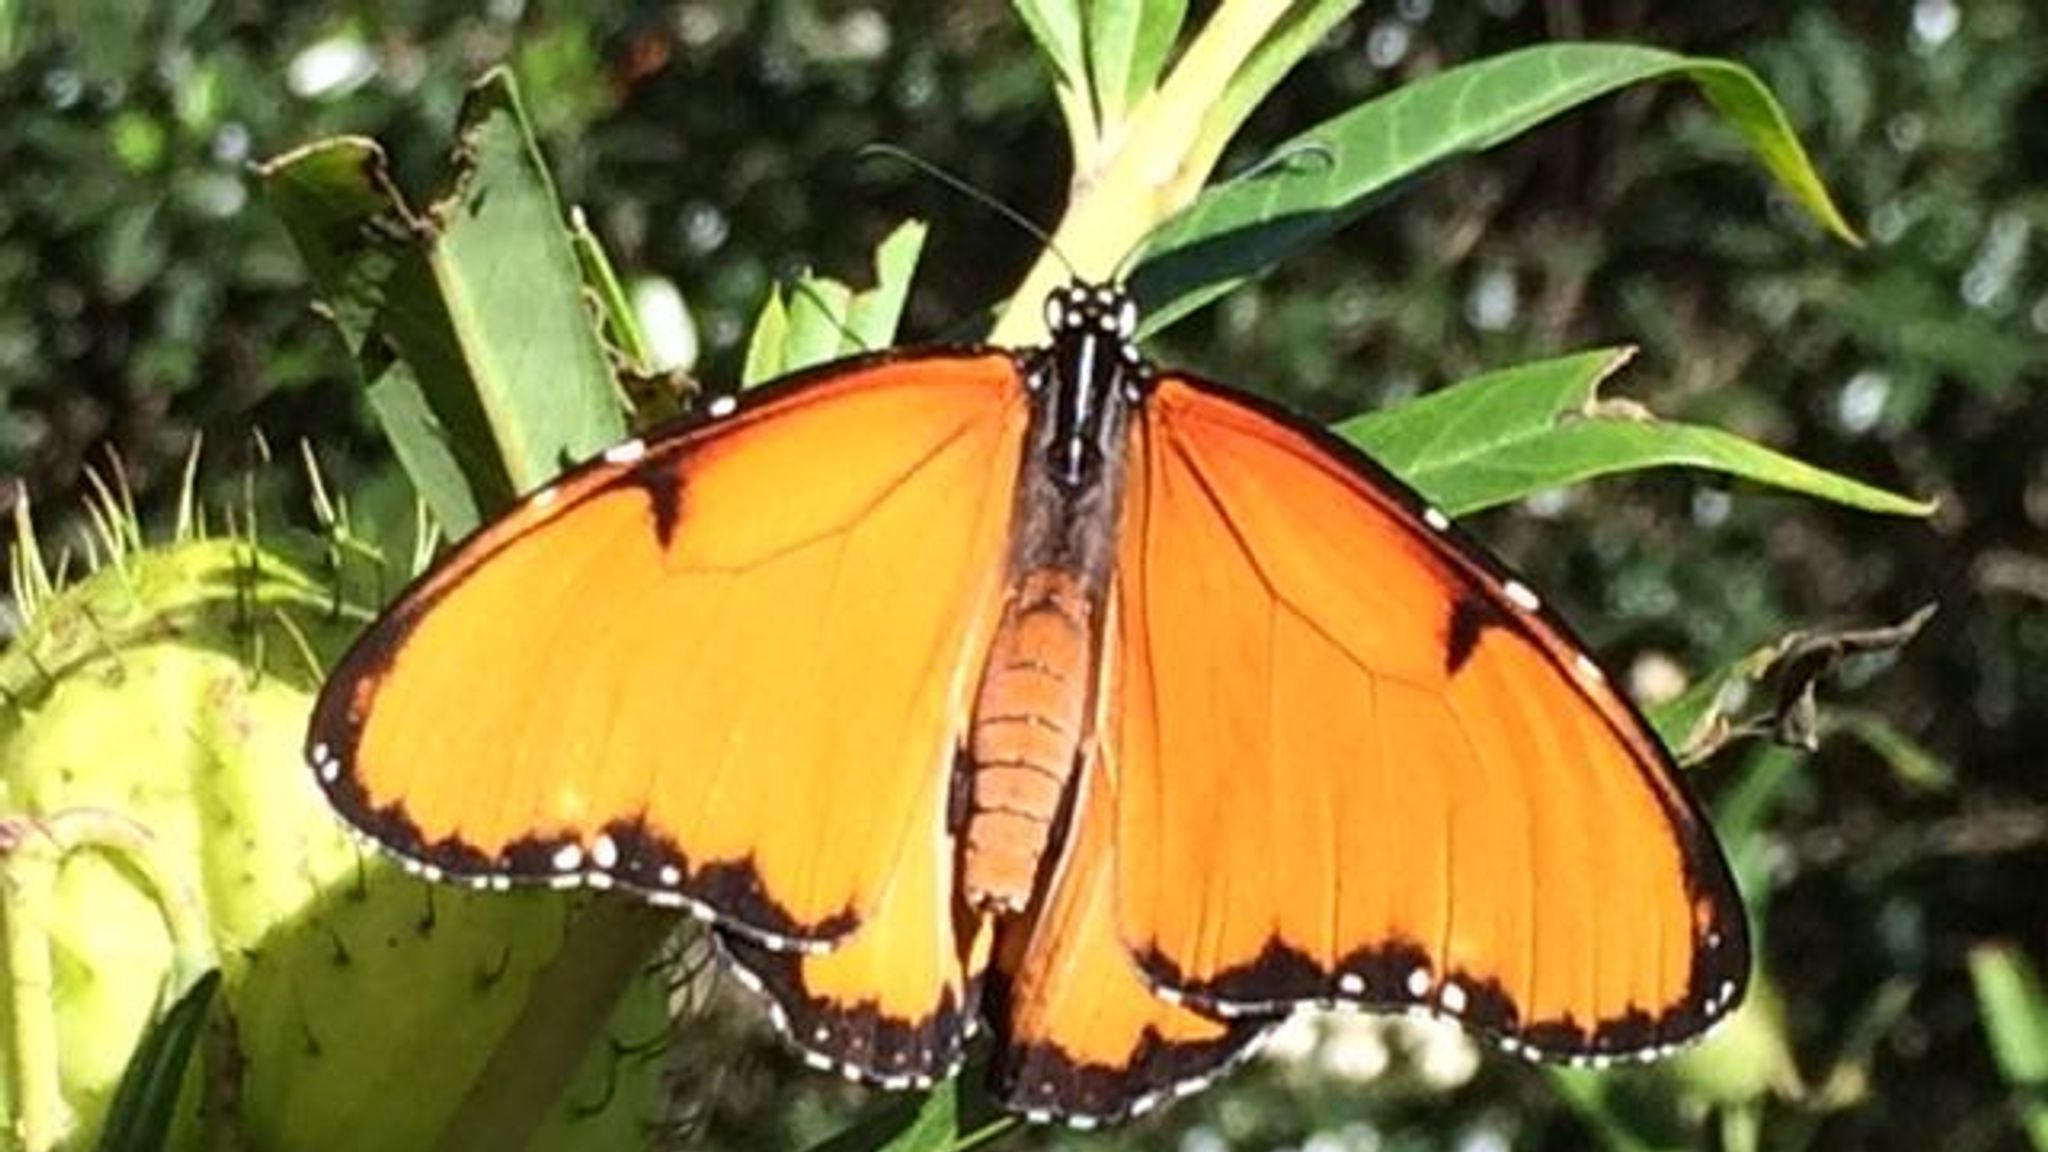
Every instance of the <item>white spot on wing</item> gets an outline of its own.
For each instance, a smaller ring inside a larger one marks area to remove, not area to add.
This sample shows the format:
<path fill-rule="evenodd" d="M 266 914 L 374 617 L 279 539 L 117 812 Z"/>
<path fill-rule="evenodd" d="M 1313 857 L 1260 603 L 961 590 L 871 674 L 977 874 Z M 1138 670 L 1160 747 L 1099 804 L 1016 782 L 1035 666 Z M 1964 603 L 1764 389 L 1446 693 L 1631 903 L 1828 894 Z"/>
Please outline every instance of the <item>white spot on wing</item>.
<path fill-rule="evenodd" d="M 1423 517 L 1425 524 L 1433 530 L 1440 532 L 1447 530 L 1450 525 L 1450 521 L 1444 513 L 1432 506 L 1425 509 Z"/>
<path fill-rule="evenodd" d="M 1365 980 L 1359 974 L 1347 972 L 1340 975 L 1338 981 L 1338 989 L 1343 995 L 1354 997 L 1364 994 L 1366 987 Z"/>
<path fill-rule="evenodd" d="M 738 409 L 738 401 L 734 396 L 728 394 L 715 397 L 710 402 L 707 409 L 710 416 L 714 418 L 723 418 L 730 415 Z"/>
<path fill-rule="evenodd" d="M 559 491 L 554 485 L 537 490 L 532 497 L 532 502 L 535 507 L 545 510 L 553 506 L 559 498 Z"/>
<path fill-rule="evenodd" d="M 1446 981 L 1440 994 L 1440 1004 L 1446 1012 L 1453 1015 L 1461 1015 L 1467 1006 L 1467 995 L 1464 989 L 1455 982 Z"/>
<path fill-rule="evenodd" d="M 1605 675 L 1598 665 L 1588 656 L 1582 653 L 1575 658 L 1575 670 L 1580 677 L 1589 683 L 1600 684 L 1605 682 Z"/>
<path fill-rule="evenodd" d="M 1431 983 L 1430 973 L 1426 966 L 1417 966 L 1409 974 L 1406 980 L 1406 988 L 1410 995 L 1419 998 L 1423 997 L 1428 993 Z"/>
<path fill-rule="evenodd" d="M 560 872 L 570 872 L 580 868 L 584 859 L 583 851 L 580 845 L 570 842 L 562 845 L 552 856 L 550 862 L 552 867 Z"/>
<path fill-rule="evenodd" d="M 636 438 L 616 444 L 604 451 L 603 458 L 607 463 L 618 465 L 632 464 L 645 456 L 646 448 L 644 441 Z"/>
<path fill-rule="evenodd" d="M 597 868 L 607 870 L 614 868 L 618 864 L 619 855 L 616 843 L 609 834 L 600 834 L 593 843 L 591 851 L 591 863 Z"/>
<path fill-rule="evenodd" d="M 1518 580 L 1509 580 L 1503 585 L 1502 592 L 1517 607 L 1529 612 L 1537 611 L 1541 606 L 1541 601 L 1529 587 Z"/>
<path fill-rule="evenodd" d="M 669 887 L 679 886 L 682 876 L 679 868 L 672 864 L 662 866 L 659 871 L 657 879 L 663 885 Z"/>

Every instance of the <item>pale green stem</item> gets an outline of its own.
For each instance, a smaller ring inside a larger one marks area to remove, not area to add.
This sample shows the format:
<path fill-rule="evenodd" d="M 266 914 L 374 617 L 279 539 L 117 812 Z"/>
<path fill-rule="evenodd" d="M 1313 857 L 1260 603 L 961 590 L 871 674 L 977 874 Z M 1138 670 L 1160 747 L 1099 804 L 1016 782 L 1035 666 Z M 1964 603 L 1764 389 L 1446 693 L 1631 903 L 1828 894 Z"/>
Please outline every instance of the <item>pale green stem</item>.
<path fill-rule="evenodd" d="M 996 345 L 1026 345 L 1044 336 L 1040 302 L 1049 291 L 1074 273 L 1090 279 L 1105 279 L 1152 228 L 1183 206 L 1209 175 L 1189 168 L 1209 109 L 1223 94 L 1237 72 L 1291 7 L 1287 0 L 1225 0 L 1159 89 L 1142 101 L 1114 136 L 1098 139 L 1095 154 L 1078 153 L 1072 199 L 1052 241 L 1072 267 L 1050 252 L 1043 254 L 1013 296 L 991 335 Z"/>

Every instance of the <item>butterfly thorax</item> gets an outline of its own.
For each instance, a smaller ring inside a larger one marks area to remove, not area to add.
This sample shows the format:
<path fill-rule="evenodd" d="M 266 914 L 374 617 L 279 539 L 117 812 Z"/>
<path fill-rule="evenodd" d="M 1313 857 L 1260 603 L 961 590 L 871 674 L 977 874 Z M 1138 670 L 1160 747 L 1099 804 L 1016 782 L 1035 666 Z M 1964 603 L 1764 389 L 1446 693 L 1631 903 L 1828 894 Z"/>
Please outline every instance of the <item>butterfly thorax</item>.
<path fill-rule="evenodd" d="M 968 747 L 964 826 L 960 828 L 962 891 L 972 908 L 1019 913 L 1029 905 L 1060 827 L 1072 781 L 1091 739 L 1106 604 L 1123 488 L 1123 442 L 1132 405 L 1141 400 L 1147 369 L 1131 341 L 1135 317 L 1129 301 L 1116 289 L 1075 286 L 1050 297 L 1047 318 L 1053 343 L 1032 355 L 1027 370 L 1033 413 L 1013 511 L 1007 596 L 977 694 Z"/>

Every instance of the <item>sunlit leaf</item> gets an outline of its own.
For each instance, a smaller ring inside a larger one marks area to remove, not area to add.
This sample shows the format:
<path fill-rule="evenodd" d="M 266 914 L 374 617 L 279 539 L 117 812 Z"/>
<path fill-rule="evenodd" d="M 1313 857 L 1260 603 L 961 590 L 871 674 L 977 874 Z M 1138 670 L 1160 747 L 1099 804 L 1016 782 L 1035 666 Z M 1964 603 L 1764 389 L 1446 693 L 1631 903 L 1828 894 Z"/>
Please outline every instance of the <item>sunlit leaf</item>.
<path fill-rule="evenodd" d="M 919 221 L 908 221 L 891 233 L 875 251 L 875 287 L 860 292 L 833 278 L 807 274 L 772 292 L 756 322 L 750 341 L 743 376 L 743 386 L 750 386 L 848 355 L 882 349 L 893 345 L 928 228 Z"/>
<path fill-rule="evenodd" d="M 1627 361 L 1627 351 L 1605 350 L 1523 365 L 1482 375 L 1395 407 L 1344 422 L 1335 428 L 1454 516 L 1598 476 L 1664 466 L 1686 466 L 1715 471 L 1877 512 L 1926 516 L 1933 506 L 1814 467 L 1719 429 L 1656 419 L 1633 406 L 1595 400 L 1598 384 Z"/>
<path fill-rule="evenodd" d="M 625 434 L 618 394 L 585 297 L 582 269 L 508 72 L 493 71 L 473 88 L 461 114 L 451 191 L 424 214 L 409 207 L 387 174 L 381 149 L 368 140 L 345 138 L 316 143 L 263 166 L 261 174 L 269 200 L 290 229 L 322 298 L 347 342 L 402 462 L 447 532 L 456 536 L 576 460 L 592 455 Z"/>
<path fill-rule="evenodd" d="M 2018 948 L 2003 944 L 1979 946 L 1970 953 L 1970 969 L 1987 1038 L 2003 1080 L 2019 1095 L 2016 1104 L 2023 1127 L 2036 1150 L 2048 1150 L 2048 1001 L 2038 969 Z"/>
<path fill-rule="evenodd" d="M 1454 68 L 1380 96 L 1286 141 L 1273 150 L 1276 160 L 1210 189 L 1149 237 L 1130 282 L 1149 318 L 1148 331 L 1159 329 L 1353 220 L 1386 193 L 1446 159 L 1496 146 L 1567 110 L 1635 83 L 1681 77 L 1691 80 L 1735 129 L 1791 198 L 1838 236 L 1855 239 L 1774 99 L 1755 75 L 1736 63 L 1624 45 L 1586 43 L 1538 46 Z"/>

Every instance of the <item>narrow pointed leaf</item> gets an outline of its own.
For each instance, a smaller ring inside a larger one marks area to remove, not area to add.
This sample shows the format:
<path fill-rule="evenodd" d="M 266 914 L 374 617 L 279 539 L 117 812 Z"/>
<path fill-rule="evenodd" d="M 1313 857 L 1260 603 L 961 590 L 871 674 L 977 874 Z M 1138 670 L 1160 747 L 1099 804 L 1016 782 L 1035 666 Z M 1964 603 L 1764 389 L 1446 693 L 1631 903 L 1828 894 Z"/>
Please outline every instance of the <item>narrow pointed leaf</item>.
<path fill-rule="evenodd" d="M 1012 0 L 1013 6 L 1042 51 L 1052 64 L 1061 87 L 1085 95 L 1088 91 L 1088 74 L 1083 43 L 1083 21 L 1079 0 Z"/>
<path fill-rule="evenodd" d="M 1979 946 L 1970 954 L 1970 968 L 1988 1041 L 2000 1073 L 2014 1092 L 2019 1121 L 2036 1150 L 2048 1150 L 2048 1002 L 2038 970 L 2018 948 L 2004 944 Z"/>
<path fill-rule="evenodd" d="M 1549 489 L 1608 474 L 1668 466 L 1687 466 L 1717 471 L 1875 512 L 1902 515 L 1929 515 L 1932 505 L 1833 474 L 1715 428 L 1655 419 L 1633 407 L 1596 401 L 1597 384 L 1628 358 L 1626 351 L 1610 349 L 1529 364 L 1482 375 L 1400 406 L 1339 424 L 1336 431 L 1374 456 L 1453 516 L 1506 503 Z"/>
<path fill-rule="evenodd" d="M 133 1053 L 116 1090 L 98 1146 L 101 1152 L 155 1152 L 168 1146 L 175 1109 L 188 1064 L 203 1034 L 206 1016 L 222 979 L 218 970 L 210 971 L 190 986 L 141 1039 Z"/>
<path fill-rule="evenodd" d="M 1847 240 L 1855 239 L 1774 99 L 1755 74 L 1735 63 L 1624 45 L 1581 43 L 1528 48 L 1452 69 L 1375 98 L 1283 143 L 1273 153 L 1280 159 L 1212 188 L 1153 234 L 1130 281 L 1155 331 L 1346 224 L 1396 187 L 1449 158 L 1494 147 L 1565 111 L 1633 84 L 1673 78 L 1689 78 L 1739 133 L 1786 193 L 1826 228 Z"/>
<path fill-rule="evenodd" d="M 1233 78 L 1216 104 L 1207 111 L 1198 148 L 1203 157 L 1196 162 L 1206 171 L 1257 106 L 1272 92 L 1300 60 L 1321 43 L 1332 28 L 1359 7 L 1359 0 L 1314 0 L 1294 7 L 1284 22 L 1262 43 Z"/>
<path fill-rule="evenodd" d="M 1186 15 L 1186 0 L 1147 0 L 1143 5 L 1126 80 L 1125 100 L 1127 106 L 1134 105 L 1156 86 L 1183 28 Z"/>

